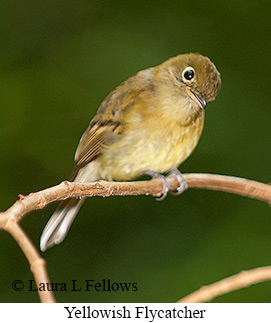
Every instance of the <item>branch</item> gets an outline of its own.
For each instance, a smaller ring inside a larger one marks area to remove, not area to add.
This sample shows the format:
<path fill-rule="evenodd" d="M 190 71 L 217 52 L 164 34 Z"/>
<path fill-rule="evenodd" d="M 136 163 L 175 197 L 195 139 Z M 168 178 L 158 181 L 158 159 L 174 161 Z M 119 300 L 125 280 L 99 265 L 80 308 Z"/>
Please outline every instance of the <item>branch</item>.
<path fill-rule="evenodd" d="M 157 197 L 163 193 L 163 182 L 157 178 L 149 181 L 125 182 L 111 182 L 101 181 L 90 183 L 72 183 L 65 181 L 58 185 L 38 192 L 32 193 L 27 196 L 19 195 L 19 199 L 5 212 L 0 213 L 0 229 L 4 229 L 12 235 L 19 245 L 27 258 L 36 281 L 37 286 L 41 283 L 49 283 L 49 280 L 46 269 L 45 260 L 41 258 L 38 252 L 26 234 L 19 225 L 19 221 L 28 213 L 34 210 L 41 209 L 55 201 L 66 199 L 71 197 L 98 196 L 108 197 L 112 196 L 151 195 Z M 271 186 L 267 184 L 241 178 L 228 176 L 209 174 L 183 174 L 189 188 L 197 188 L 214 190 L 227 192 L 245 196 L 267 202 L 271 204 Z M 43 292 L 38 293 L 42 302 L 55 302 L 52 292 Z M 172 191 L 177 189 L 179 184 L 175 176 L 169 176 L 168 181 Z"/>
<path fill-rule="evenodd" d="M 183 298 L 178 301 L 178 303 L 198 303 L 210 301 L 214 298 L 249 286 L 266 281 L 271 280 L 271 266 L 267 266 L 265 267 L 261 267 L 253 269 L 246 271 L 242 271 L 239 273 L 221 280 L 212 284 L 202 287 L 196 291 Z"/>
<path fill-rule="evenodd" d="M 147 181 L 127 182 L 113 182 L 101 181 L 90 183 L 77 183 L 65 181 L 58 185 L 35 193 L 32 193 L 27 196 L 20 195 L 20 199 L 13 204 L 6 212 L 0 213 L 0 228 L 4 226 L 8 219 L 13 219 L 18 221 L 26 214 L 34 210 L 41 209 L 55 201 L 66 199 L 71 197 L 98 196 L 106 197 L 113 196 L 151 195 L 157 197 L 163 193 L 163 184 L 161 180 L 157 179 Z M 206 189 L 226 192 L 249 197 L 255 199 L 271 203 L 271 186 L 267 184 L 262 183 L 237 177 L 211 174 L 184 174 L 183 176 L 188 185 L 189 189 L 196 188 Z M 175 176 L 171 176 L 168 180 L 170 186 L 170 190 L 176 190 L 179 184 Z"/>
<path fill-rule="evenodd" d="M 18 244 L 22 250 L 26 257 L 30 265 L 30 268 L 34 276 L 37 287 L 41 283 L 49 282 L 49 278 L 47 272 L 45 259 L 41 258 L 37 250 L 29 238 L 26 234 L 22 229 L 19 224 L 12 219 L 9 219 L 6 224 L 3 228 L 4 229 L 11 234 Z M 41 302 L 48 303 L 54 303 L 55 299 L 53 293 L 49 291 L 38 291 Z"/>

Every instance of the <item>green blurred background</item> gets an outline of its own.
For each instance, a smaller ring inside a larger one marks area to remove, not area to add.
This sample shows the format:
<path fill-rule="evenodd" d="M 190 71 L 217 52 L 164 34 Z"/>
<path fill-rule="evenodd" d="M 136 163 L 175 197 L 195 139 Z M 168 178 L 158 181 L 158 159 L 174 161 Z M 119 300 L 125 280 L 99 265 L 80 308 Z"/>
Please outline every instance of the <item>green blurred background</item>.
<path fill-rule="evenodd" d="M 72 0 L 24 1 L 14 0 L 0 2 L 0 100 L 1 104 L 0 133 L 0 192 L 1 210 L 5 210 L 16 200 L 19 193 L 26 194 L 52 186 L 68 178 L 73 165 L 73 156 L 79 139 L 104 97 L 121 82 L 138 71 L 157 64 L 180 53 L 199 52 L 210 57 L 215 63 L 222 75 L 222 89 L 216 101 L 207 107 L 204 133 L 196 150 L 181 167 L 182 172 L 205 172 L 234 175 L 266 182 L 271 181 L 271 143 L 270 82 L 271 78 L 270 1 L 180 1 L 100 1 Z M 270 264 L 271 254 L 271 210 L 267 204 L 228 194 L 203 190 L 191 190 L 179 197 L 169 196 L 160 203 L 151 197 L 93 198 L 87 200 L 64 243 L 44 253 L 51 281 L 69 283 L 73 278 L 81 283 L 88 278 L 96 281 L 109 278 L 113 282 L 137 282 L 138 292 L 56 292 L 58 302 L 173 302 L 200 287 L 243 270 Z M 0 232 L 0 269 L 1 275 L 0 302 L 39 302 L 37 293 L 28 291 L 16 292 L 10 287 L 13 280 L 20 279 L 26 283 L 33 278 L 26 260 L 16 243 L 5 231 Z M 216 302 L 271 302 L 271 283 L 265 283 L 215 299 Z M 23 219 L 22 225 L 37 247 L 42 229 L 55 208 L 56 203 L 43 210 L 31 213 Z"/>

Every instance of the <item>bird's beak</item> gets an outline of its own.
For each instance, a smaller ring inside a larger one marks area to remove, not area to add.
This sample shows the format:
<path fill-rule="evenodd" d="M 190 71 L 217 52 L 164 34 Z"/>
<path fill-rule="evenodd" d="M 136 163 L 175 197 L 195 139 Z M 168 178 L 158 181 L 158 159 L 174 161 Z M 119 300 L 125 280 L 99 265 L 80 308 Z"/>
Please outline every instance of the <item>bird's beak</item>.
<path fill-rule="evenodd" d="M 192 90 L 191 89 L 190 87 L 189 89 L 188 89 L 190 93 L 193 100 L 198 104 L 199 104 L 200 108 L 204 110 L 207 104 L 204 98 L 205 97 L 200 96 L 197 94 Z"/>

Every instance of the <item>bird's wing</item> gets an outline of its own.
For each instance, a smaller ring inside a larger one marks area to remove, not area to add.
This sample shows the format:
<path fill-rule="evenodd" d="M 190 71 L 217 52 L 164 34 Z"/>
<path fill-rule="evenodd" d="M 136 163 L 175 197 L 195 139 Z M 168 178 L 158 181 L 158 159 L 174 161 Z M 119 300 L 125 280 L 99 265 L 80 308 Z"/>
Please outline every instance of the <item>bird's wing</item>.
<path fill-rule="evenodd" d="M 73 180 L 79 170 L 97 157 L 101 152 L 103 145 L 110 135 L 122 133 L 125 127 L 125 121 L 124 114 L 137 104 L 137 99 L 146 89 L 148 81 L 142 82 L 143 75 L 138 73 L 123 83 L 107 96 L 99 108 L 96 115 L 90 123 L 89 126 L 81 138 L 75 155 L 75 166 L 69 180 Z M 141 82 L 136 82 L 139 76 Z M 141 86 L 136 86 L 137 84 L 141 84 Z"/>

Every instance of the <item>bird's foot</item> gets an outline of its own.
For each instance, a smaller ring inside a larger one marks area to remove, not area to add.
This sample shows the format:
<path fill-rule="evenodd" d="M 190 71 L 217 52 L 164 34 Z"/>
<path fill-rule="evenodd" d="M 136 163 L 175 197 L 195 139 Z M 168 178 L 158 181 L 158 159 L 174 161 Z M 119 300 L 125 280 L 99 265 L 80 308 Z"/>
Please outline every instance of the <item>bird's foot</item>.
<path fill-rule="evenodd" d="M 170 192 L 174 195 L 179 195 L 183 193 L 188 187 L 188 186 L 181 173 L 177 168 L 173 169 L 172 169 L 167 176 L 164 176 L 158 173 L 151 171 L 145 171 L 144 173 L 154 178 L 160 179 L 163 183 L 163 191 L 162 195 L 158 198 L 155 199 L 160 201 L 164 199 L 169 191 L 170 185 L 168 181 L 166 180 L 171 176 L 175 176 L 177 179 L 179 183 L 179 187 L 177 188 L 177 192 Z"/>
<path fill-rule="evenodd" d="M 176 176 L 175 177 L 179 183 L 179 185 L 176 191 L 177 192 L 171 192 L 171 194 L 177 196 L 181 194 L 186 190 L 188 189 L 188 185 L 183 176 L 181 172 L 176 168 L 175 168 L 171 170 L 167 176 L 167 177 L 174 176 Z"/>
<path fill-rule="evenodd" d="M 158 198 L 155 199 L 159 201 L 160 201 L 164 199 L 166 197 L 170 187 L 170 185 L 166 179 L 166 177 L 158 173 L 151 171 L 145 171 L 144 173 L 147 175 L 151 176 L 153 178 L 160 179 L 162 181 L 163 185 L 163 191 L 162 195 Z"/>

